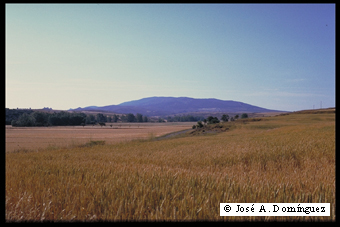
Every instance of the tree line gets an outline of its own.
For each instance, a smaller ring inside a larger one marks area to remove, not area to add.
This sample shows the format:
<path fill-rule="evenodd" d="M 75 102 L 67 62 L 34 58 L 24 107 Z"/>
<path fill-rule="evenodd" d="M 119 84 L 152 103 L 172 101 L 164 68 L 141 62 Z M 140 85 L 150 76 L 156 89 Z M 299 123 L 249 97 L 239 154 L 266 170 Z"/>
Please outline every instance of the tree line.
<path fill-rule="evenodd" d="M 150 120 L 147 116 L 143 116 L 142 114 L 138 113 L 135 115 L 131 113 L 119 115 L 114 114 L 112 115 L 105 115 L 101 113 L 93 114 L 78 113 L 74 112 L 72 113 L 64 111 L 50 113 L 48 112 L 35 111 L 28 109 L 10 109 L 6 108 L 6 125 L 19 126 L 64 126 L 71 125 L 71 126 L 91 124 L 97 124 L 111 122 L 149 122 Z M 200 125 L 198 122 L 199 127 L 203 122 L 206 123 L 211 124 L 220 122 L 218 118 L 210 116 L 206 119 L 201 116 L 184 115 L 182 116 L 169 116 L 166 118 L 167 122 L 193 122 L 197 121 L 201 123 Z M 240 115 L 235 115 L 234 117 L 230 117 L 225 113 L 221 118 L 222 121 L 232 121 L 237 119 Z M 246 114 L 242 114 L 240 118 L 246 118 L 249 116 Z M 157 122 L 165 122 L 163 118 L 159 118 Z"/>
<path fill-rule="evenodd" d="M 167 122 L 192 122 L 199 121 L 204 119 L 204 117 L 200 116 L 184 115 L 182 116 L 172 116 L 174 117 L 168 116 L 167 118 Z"/>
<path fill-rule="evenodd" d="M 59 112 L 49 113 L 37 111 L 34 111 L 30 113 L 24 113 L 19 116 L 15 121 L 14 118 L 11 122 L 12 127 L 13 126 L 21 127 L 40 126 L 63 126 L 72 125 L 72 126 L 84 124 L 86 119 L 86 114 L 82 113 L 71 113 L 63 111 Z"/>
<path fill-rule="evenodd" d="M 112 115 L 105 115 L 101 113 L 99 113 L 95 115 L 91 114 L 87 115 L 86 120 L 86 124 L 93 124 L 103 122 L 101 123 L 112 122 L 149 122 L 149 118 L 148 117 L 138 113 L 135 115 L 131 113 L 125 114 L 120 115 L 120 116 L 115 114 L 111 116 Z"/>
<path fill-rule="evenodd" d="M 5 110 L 6 117 L 5 124 L 7 125 L 11 125 L 11 123 L 14 119 L 14 121 L 18 120 L 19 117 L 25 113 L 28 114 L 30 114 L 34 111 L 30 109 L 11 109 L 7 108 L 5 109 L 6 111 Z"/>
<path fill-rule="evenodd" d="M 143 114 L 138 113 L 135 115 L 131 113 L 125 114 L 121 114 L 123 115 L 119 116 L 115 114 L 112 116 L 106 116 L 100 113 L 96 114 L 98 115 L 88 115 L 86 121 L 87 124 L 92 124 L 98 122 L 105 122 L 103 123 L 110 122 L 116 122 L 120 121 L 121 122 L 150 122 L 150 119 L 146 116 L 141 115 Z M 197 121 L 202 120 L 205 118 L 201 116 L 184 115 L 182 116 L 172 116 L 174 117 L 169 116 L 164 119 L 159 117 L 157 121 L 158 122 L 165 122 L 165 119 L 166 119 L 167 122 L 193 122 Z"/>
<path fill-rule="evenodd" d="M 93 124 L 111 122 L 148 122 L 149 118 L 138 113 L 134 116 L 132 113 L 126 114 L 119 116 L 115 114 L 113 115 L 106 115 L 99 113 L 95 115 L 91 114 L 86 115 L 85 113 L 72 113 L 64 111 L 51 113 L 38 111 L 14 109 L 12 110 L 6 108 L 6 125 L 11 125 L 15 127 L 45 126 L 73 126 L 80 125 Z"/>

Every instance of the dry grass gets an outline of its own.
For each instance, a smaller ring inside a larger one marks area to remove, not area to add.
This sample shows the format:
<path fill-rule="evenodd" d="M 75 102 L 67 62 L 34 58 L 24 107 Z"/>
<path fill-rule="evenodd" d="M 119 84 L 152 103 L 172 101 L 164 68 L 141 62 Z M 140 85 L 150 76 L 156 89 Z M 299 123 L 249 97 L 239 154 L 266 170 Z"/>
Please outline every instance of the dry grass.
<path fill-rule="evenodd" d="M 145 140 L 99 145 L 44 150 L 33 152 L 6 153 L 6 221 L 41 221 L 45 220 L 60 221 L 64 220 L 91 221 L 107 220 L 111 221 L 172 220 L 217 220 L 260 220 L 335 221 L 335 114 L 291 114 L 286 116 L 273 117 L 255 122 L 235 123 L 230 131 L 214 135 L 191 136 L 180 138 L 157 141 Z M 287 202 L 291 203 L 324 202 L 331 204 L 331 216 L 327 217 L 219 217 L 219 206 L 221 202 L 272 203 Z"/>

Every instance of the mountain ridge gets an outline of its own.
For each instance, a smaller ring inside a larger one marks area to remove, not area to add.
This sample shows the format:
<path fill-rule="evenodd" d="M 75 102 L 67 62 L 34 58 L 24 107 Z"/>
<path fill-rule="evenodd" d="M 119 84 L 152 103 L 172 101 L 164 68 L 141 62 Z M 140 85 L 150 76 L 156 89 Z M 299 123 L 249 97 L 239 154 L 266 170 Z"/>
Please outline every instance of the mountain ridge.
<path fill-rule="evenodd" d="M 72 111 L 101 111 L 112 112 L 120 114 L 132 113 L 134 114 L 139 113 L 148 116 L 162 116 L 178 114 L 206 112 L 215 112 L 238 113 L 248 113 L 271 112 L 279 112 L 279 110 L 273 110 L 260 107 L 241 102 L 229 100 L 222 100 L 213 98 L 199 99 L 187 97 L 163 97 L 156 96 L 152 97 L 143 98 L 138 100 L 127 101 L 117 105 L 111 105 L 99 107 L 97 106 L 90 106 L 82 108 L 70 109 Z"/>

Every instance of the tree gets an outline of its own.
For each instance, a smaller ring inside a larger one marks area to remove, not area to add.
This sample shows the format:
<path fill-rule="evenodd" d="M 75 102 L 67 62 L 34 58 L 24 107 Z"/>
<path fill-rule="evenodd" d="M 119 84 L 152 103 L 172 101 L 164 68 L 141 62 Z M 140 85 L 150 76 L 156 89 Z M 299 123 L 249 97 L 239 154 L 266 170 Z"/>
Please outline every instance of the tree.
<path fill-rule="evenodd" d="M 62 111 L 57 114 L 57 115 L 60 119 L 60 125 L 70 125 L 70 114 L 68 112 Z"/>
<path fill-rule="evenodd" d="M 26 113 L 25 113 L 21 115 L 15 123 L 18 126 L 35 126 L 35 120 L 33 116 Z"/>
<path fill-rule="evenodd" d="M 113 122 L 117 122 L 119 118 L 118 115 L 114 114 L 113 117 Z"/>
<path fill-rule="evenodd" d="M 143 116 L 143 122 L 148 122 L 148 117 L 147 116 Z"/>
<path fill-rule="evenodd" d="M 236 120 L 240 117 L 239 116 L 238 114 L 234 116 L 235 121 Z"/>
<path fill-rule="evenodd" d="M 222 120 L 225 122 L 227 122 L 229 119 L 229 115 L 228 114 L 224 114 L 221 119 Z"/>
<path fill-rule="evenodd" d="M 130 113 L 126 115 L 127 119 L 127 122 L 135 122 L 136 118 L 135 117 L 132 113 Z"/>
<path fill-rule="evenodd" d="M 120 118 L 122 122 L 126 122 L 127 120 L 127 115 L 122 114 Z"/>
<path fill-rule="evenodd" d="M 139 113 L 138 114 L 137 112 L 136 117 L 137 122 L 143 122 L 143 115 Z"/>
<path fill-rule="evenodd" d="M 207 119 L 208 123 L 211 124 L 219 123 L 220 122 L 217 117 L 215 117 L 209 116 Z"/>
<path fill-rule="evenodd" d="M 13 120 L 15 121 L 19 120 L 18 119 L 23 113 L 30 114 L 34 111 L 33 110 L 25 109 L 12 109 L 6 108 L 6 125 L 10 125 L 11 124 Z"/>
<path fill-rule="evenodd" d="M 102 113 L 98 113 L 96 117 L 98 118 L 96 119 L 98 123 L 99 122 L 106 122 L 107 121 L 106 116 L 105 117 Z"/>
<path fill-rule="evenodd" d="M 92 124 L 92 122 L 95 122 L 95 116 L 91 114 L 90 114 L 86 116 L 86 124 Z"/>
<path fill-rule="evenodd" d="M 220 122 L 217 117 L 214 117 L 213 121 L 212 122 L 213 124 L 218 123 Z"/>
<path fill-rule="evenodd" d="M 248 114 L 244 113 L 241 115 L 241 119 L 246 118 L 248 118 Z"/>
<path fill-rule="evenodd" d="M 61 120 L 57 115 L 56 113 L 53 114 L 48 117 L 48 123 L 51 125 L 61 125 Z"/>
<path fill-rule="evenodd" d="M 207 122 L 210 123 L 214 117 L 210 116 L 207 118 Z"/>
<path fill-rule="evenodd" d="M 42 112 L 34 112 L 31 114 L 32 116 L 35 120 L 35 125 L 38 126 L 47 126 L 48 124 L 48 115 Z"/>
<path fill-rule="evenodd" d="M 86 114 L 82 113 L 73 113 L 75 114 L 71 114 L 69 117 L 69 124 L 72 125 L 80 125 L 86 121 Z"/>

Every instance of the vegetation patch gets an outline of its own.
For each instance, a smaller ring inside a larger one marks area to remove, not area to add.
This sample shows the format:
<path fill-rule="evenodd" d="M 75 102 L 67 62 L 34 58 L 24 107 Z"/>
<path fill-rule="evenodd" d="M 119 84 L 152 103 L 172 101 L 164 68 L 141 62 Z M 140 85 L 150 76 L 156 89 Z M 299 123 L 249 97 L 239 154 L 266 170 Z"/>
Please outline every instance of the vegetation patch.
<path fill-rule="evenodd" d="M 236 127 L 236 125 L 245 124 L 249 123 L 250 122 L 257 122 L 262 120 L 262 118 L 243 118 L 236 120 L 228 121 L 228 117 L 226 121 L 222 122 L 221 122 L 217 120 L 219 119 L 210 117 L 205 121 L 198 121 L 197 124 L 192 127 L 194 130 L 189 134 L 194 135 L 214 134 L 224 132 Z"/>
<path fill-rule="evenodd" d="M 204 125 L 201 127 L 196 127 L 191 133 L 190 131 L 190 135 L 198 135 L 209 134 L 213 134 L 228 131 L 230 127 L 229 124 L 223 123 L 217 123 L 219 124 L 214 124 Z"/>
<path fill-rule="evenodd" d="M 92 141 L 90 141 L 85 144 L 80 146 L 81 147 L 90 147 L 94 146 L 103 145 L 105 144 L 105 141 L 101 140 L 95 141 L 90 140 Z"/>

